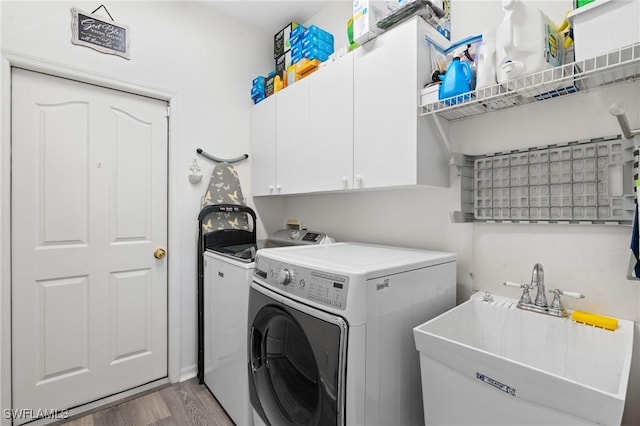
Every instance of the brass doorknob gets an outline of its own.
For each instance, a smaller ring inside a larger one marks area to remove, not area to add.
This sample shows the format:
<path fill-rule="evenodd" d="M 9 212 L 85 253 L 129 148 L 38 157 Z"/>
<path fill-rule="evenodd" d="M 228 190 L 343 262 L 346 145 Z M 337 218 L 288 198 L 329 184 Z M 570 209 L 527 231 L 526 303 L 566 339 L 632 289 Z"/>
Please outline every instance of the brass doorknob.
<path fill-rule="evenodd" d="M 156 248 L 154 251 L 154 257 L 157 259 L 164 259 L 166 256 L 166 250 L 162 248 Z"/>

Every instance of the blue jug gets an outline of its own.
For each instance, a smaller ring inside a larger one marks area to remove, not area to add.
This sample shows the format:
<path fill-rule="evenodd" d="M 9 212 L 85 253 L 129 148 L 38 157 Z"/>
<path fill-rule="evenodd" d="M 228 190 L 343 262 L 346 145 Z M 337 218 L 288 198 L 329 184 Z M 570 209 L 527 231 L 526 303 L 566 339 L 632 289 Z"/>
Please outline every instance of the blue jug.
<path fill-rule="evenodd" d="M 454 97 L 468 92 L 472 90 L 473 72 L 470 63 L 461 61 L 459 57 L 454 57 L 452 61 L 448 66 L 444 76 L 439 76 L 442 81 L 439 90 L 439 100 Z M 463 100 L 461 96 L 460 98 L 450 99 L 451 105 Z"/>

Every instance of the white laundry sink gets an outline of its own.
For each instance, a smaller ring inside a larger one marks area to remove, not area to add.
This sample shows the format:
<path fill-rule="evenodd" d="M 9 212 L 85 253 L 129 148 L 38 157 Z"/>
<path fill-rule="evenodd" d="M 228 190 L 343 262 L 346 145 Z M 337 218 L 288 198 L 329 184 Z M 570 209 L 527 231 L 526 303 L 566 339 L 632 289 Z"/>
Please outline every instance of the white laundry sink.
<path fill-rule="evenodd" d="M 611 331 L 576 323 L 571 320 L 517 309 L 517 300 L 493 296 L 492 302 L 484 302 L 482 294 L 474 294 L 469 301 L 413 329 L 420 360 L 425 417 L 426 424 L 536 424 L 619 424 L 623 413 L 633 348 L 633 322 L 620 319 L 618 329 Z"/>

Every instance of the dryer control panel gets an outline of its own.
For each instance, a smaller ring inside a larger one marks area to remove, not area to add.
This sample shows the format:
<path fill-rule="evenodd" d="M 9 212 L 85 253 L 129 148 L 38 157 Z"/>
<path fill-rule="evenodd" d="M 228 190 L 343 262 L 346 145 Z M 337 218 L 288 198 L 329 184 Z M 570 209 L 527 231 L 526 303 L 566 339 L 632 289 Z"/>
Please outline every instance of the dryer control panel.
<path fill-rule="evenodd" d="M 344 310 L 346 306 L 349 281 L 348 276 L 296 266 L 258 256 L 254 268 L 254 279 L 265 282 L 271 286 L 275 287 L 279 293 L 294 295 L 307 300 L 336 309 Z"/>

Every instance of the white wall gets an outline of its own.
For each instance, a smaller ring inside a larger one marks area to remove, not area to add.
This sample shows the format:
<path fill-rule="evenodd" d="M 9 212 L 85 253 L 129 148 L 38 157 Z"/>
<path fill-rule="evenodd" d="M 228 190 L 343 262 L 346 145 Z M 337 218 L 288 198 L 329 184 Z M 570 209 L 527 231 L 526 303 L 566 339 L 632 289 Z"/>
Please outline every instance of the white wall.
<path fill-rule="evenodd" d="M 458 253 L 459 257 L 457 266 L 459 299 L 464 300 L 470 296 L 472 264 L 471 241 L 473 226 L 469 224 L 452 224 L 449 218 L 449 207 L 458 204 L 457 192 L 444 188 L 435 188 L 420 187 L 378 191 L 362 191 L 339 194 L 331 194 L 296 196 L 285 198 L 285 212 L 287 218 L 299 218 L 306 228 L 324 232 L 340 241 L 354 241 L 420 248 L 427 248 Z"/>
<path fill-rule="evenodd" d="M 348 47 L 347 26 L 347 22 L 352 13 L 352 1 L 348 0 L 332 0 L 321 10 L 310 19 L 302 24 L 308 27 L 313 24 L 331 33 L 334 37 L 334 47 L 336 51 L 343 47 Z"/>
<path fill-rule="evenodd" d="M 481 34 L 485 29 L 494 30 L 499 24 L 503 18 L 502 4 L 501 0 L 451 0 L 451 15 L 452 41 L 461 39 L 467 36 Z M 556 24 L 560 25 L 564 19 L 566 12 L 573 9 L 573 0 L 526 0 L 526 4 L 542 10 L 549 19 Z"/>
<path fill-rule="evenodd" d="M 350 240 L 452 251 L 459 253 L 458 276 L 458 301 L 464 300 L 474 291 L 487 290 L 500 295 L 519 298 L 519 291 L 505 288 L 500 284 L 506 280 L 526 282 L 530 280 L 532 267 L 538 261 L 545 266 L 547 287 L 583 292 L 587 298 L 577 302 L 567 297 L 566 306 L 640 322 L 640 282 L 625 280 L 631 230 L 629 226 L 580 225 L 451 224 L 447 212 L 460 208 L 456 180 L 450 189 L 432 188 L 396 189 L 373 192 L 295 196 L 285 198 L 285 216 L 300 218 L 307 227 L 326 232 L 339 240 Z M 474 155 L 601 137 L 620 133 L 617 121 L 607 112 L 610 103 L 622 101 L 628 105 L 628 115 L 632 129 L 640 127 L 640 82 L 525 106 L 452 123 L 449 128 L 449 137 L 454 151 Z M 457 40 L 496 26 L 502 18 L 501 1 L 453 0 L 452 5 L 452 39 Z M 627 401 L 637 401 L 640 395 L 640 325 L 636 324 L 635 352 Z M 572 5 L 571 0 L 556 1 L 530 1 L 558 24 Z M 346 22 L 350 10 L 331 5 L 308 21 L 328 23 L 332 12 L 336 23 Z M 624 420 L 625 424 L 640 424 L 640 407 L 632 403 L 627 403 Z"/>
<path fill-rule="evenodd" d="M 180 289 L 180 317 L 181 341 L 169 343 L 179 348 L 182 374 L 194 373 L 196 359 L 196 257 L 197 215 L 200 209 L 200 198 L 204 192 L 213 164 L 206 159 L 198 158 L 205 177 L 199 185 L 194 186 L 188 183 L 189 166 L 198 147 L 218 157 L 234 157 L 249 151 L 250 133 L 251 81 L 255 76 L 272 67 L 272 34 L 264 34 L 196 2 L 109 2 L 105 4 L 116 21 L 127 24 L 131 32 L 131 60 L 103 54 L 91 49 L 71 44 L 70 9 L 74 7 L 90 12 L 100 4 L 93 2 L 21 2 L 1 1 L 1 48 L 6 52 L 12 52 L 146 86 L 177 92 L 173 113 L 176 119 L 175 138 L 172 142 L 176 147 L 177 157 L 174 162 L 177 176 L 176 201 L 178 214 L 170 224 L 179 236 L 179 282 L 170 283 Z M 236 165 L 246 196 L 251 203 L 250 161 Z M 269 213 L 263 213 L 267 225 L 272 223 Z M 8 147 L 9 139 L 3 138 L 0 147 Z M 280 211 L 277 201 L 270 210 Z M 2 116 L 8 116 L 8 111 L 2 110 Z M 0 223 L 8 219 L 0 216 Z M 4 403 L 7 395 L 0 395 Z"/>

